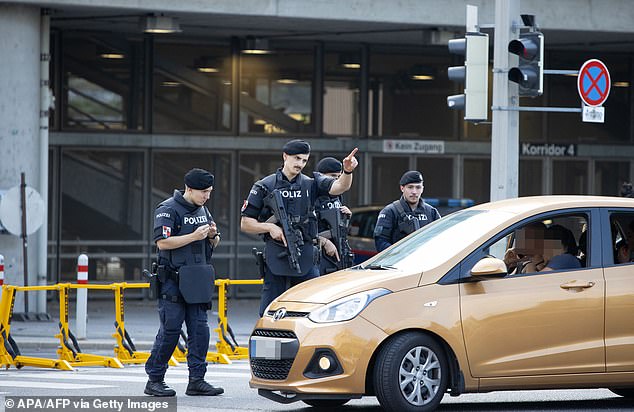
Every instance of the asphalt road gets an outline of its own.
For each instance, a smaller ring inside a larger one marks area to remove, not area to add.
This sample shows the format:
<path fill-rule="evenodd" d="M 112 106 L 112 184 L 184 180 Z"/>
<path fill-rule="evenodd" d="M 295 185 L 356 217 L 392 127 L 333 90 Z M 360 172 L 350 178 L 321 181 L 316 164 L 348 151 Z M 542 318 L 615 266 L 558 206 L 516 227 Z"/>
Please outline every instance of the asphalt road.
<path fill-rule="evenodd" d="M 105 400 L 113 396 L 123 399 L 135 396 L 143 396 L 143 389 L 147 379 L 142 365 L 128 365 L 123 369 L 116 369 L 96 367 L 79 367 L 72 371 L 49 370 L 26 367 L 20 370 L 12 369 L 0 371 L 0 396 L 3 409 L 7 396 L 31 396 L 80 397 L 96 397 Z M 632 411 L 630 403 L 606 390 L 592 390 L 530 391 L 497 392 L 484 394 L 469 394 L 454 398 L 446 396 L 438 410 L 443 411 Z M 203 410 L 222 411 L 312 411 L 316 410 L 300 402 L 283 405 L 258 396 L 256 391 L 247 385 L 250 375 L 248 361 L 235 361 L 230 365 L 209 365 L 206 378 L 213 384 L 222 386 L 226 393 L 217 397 L 190 397 L 184 395 L 187 382 L 187 369 L 184 365 L 168 369 L 166 380 L 177 392 L 178 412 L 198 412 Z M 350 402 L 338 411 L 381 411 L 376 398 L 369 397 Z M 15 407 L 0 410 L 17 411 Z M 39 356 L 55 357 L 51 354 L 41 354 Z M 103 408 L 94 410 L 111 411 Z M 158 399 L 148 397 L 144 399 Z"/>

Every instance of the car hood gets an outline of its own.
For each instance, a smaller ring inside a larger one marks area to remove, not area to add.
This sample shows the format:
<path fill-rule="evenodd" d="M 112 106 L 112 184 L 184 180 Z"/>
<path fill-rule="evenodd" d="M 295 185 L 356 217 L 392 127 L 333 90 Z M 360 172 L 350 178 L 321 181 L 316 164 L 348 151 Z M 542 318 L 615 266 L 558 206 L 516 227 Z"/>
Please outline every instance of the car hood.
<path fill-rule="evenodd" d="M 384 288 L 394 292 L 418 286 L 421 273 L 404 272 L 399 270 L 369 270 L 347 269 L 313 279 L 302 283 L 288 290 L 277 298 L 277 302 L 294 302 L 326 304 L 342 297 L 356 293 L 377 288 Z"/>

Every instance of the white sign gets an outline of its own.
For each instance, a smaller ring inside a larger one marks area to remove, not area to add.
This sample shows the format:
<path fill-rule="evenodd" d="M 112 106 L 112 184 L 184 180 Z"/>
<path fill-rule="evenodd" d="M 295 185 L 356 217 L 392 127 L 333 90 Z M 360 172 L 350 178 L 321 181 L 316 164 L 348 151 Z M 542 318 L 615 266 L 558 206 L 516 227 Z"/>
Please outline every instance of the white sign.
<path fill-rule="evenodd" d="M 584 103 L 582 113 L 582 121 L 587 122 L 604 123 L 605 117 L 605 107 L 596 107 L 586 106 Z"/>
<path fill-rule="evenodd" d="M 444 141 L 434 141 L 412 140 L 383 140 L 383 152 L 388 153 L 405 153 L 409 154 L 413 153 L 424 154 L 441 154 L 445 153 Z"/>
<path fill-rule="evenodd" d="M 17 236 L 21 236 L 22 226 L 21 193 L 20 186 L 15 186 L 0 195 L 0 223 L 9 233 Z M 38 230 L 43 223 L 44 213 L 46 213 L 43 200 L 39 193 L 30 186 L 25 186 L 26 208 L 26 234 L 29 235 Z"/>
<path fill-rule="evenodd" d="M 520 155 L 525 156 L 561 157 L 572 157 L 576 156 L 577 149 L 575 144 L 559 144 L 537 143 L 538 144 L 530 143 L 522 143 L 520 149 Z"/>

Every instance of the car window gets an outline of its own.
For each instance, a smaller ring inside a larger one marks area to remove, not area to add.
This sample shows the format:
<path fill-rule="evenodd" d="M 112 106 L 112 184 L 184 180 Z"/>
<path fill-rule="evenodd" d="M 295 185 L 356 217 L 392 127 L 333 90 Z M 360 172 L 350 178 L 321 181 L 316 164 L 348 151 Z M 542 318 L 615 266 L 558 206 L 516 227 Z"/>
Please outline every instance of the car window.
<path fill-rule="evenodd" d="M 610 217 L 612 246 L 613 263 L 617 265 L 633 263 L 634 259 L 634 253 L 632 253 L 632 248 L 634 241 L 634 213 L 611 213 Z"/>
<path fill-rule="evenodd" d="M 538 219 L 528 220 L 510 230 L 505 231 L 491 243 L 482 250 L 481 257 L 492 256 L 502 260 L 506 263 L 509 273 L 513 275 L 541 273 L 556 270 L 570 270 L 586 267 L 588 250 L 585 241 L 587 237 L 588 219 L 586 214 L 562 214 L 558 215 L 543 216 Z"/>
<path fill-rule="evenodd" d="M 453 213 L 445 218 L 434 221 L 378 255 L 365 265 L 392 267 L 398 269 L 417 267 L 422 271 L 430 269 L 446 261 L 465 248 L 469 247 L 484 234 L 495 229 L 513 214 L 499 210 L 488 211 L 467 209 Z"/>

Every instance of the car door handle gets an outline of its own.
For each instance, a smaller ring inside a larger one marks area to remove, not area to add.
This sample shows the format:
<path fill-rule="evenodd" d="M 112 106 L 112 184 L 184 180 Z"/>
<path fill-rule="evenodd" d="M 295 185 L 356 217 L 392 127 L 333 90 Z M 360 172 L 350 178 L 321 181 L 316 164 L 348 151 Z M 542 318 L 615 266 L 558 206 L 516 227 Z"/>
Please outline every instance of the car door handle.
<path fill-rule="evenodd" d="M 572 282 L 565 283 L 560 285 L 560 288 L 565 289 L 583 289 L 593 287 L 595 284 L 595 282 L 590 281 L 582 283 L 578 283 L 575 281 L 570 281 Z"/>

